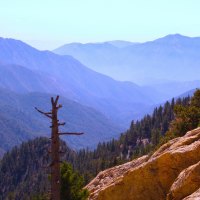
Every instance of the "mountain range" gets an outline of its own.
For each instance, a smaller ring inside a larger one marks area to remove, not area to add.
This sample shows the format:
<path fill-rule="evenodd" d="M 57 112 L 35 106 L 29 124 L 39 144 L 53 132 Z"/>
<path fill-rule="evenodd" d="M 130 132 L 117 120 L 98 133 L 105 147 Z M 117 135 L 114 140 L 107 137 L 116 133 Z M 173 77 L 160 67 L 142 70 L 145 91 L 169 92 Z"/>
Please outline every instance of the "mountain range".
<path fill-rule="evenodd" d="M 154 106 L 166 100 L 184 93 L 200 86 L 198 75 L 198 45 L 199 38 L 190 38 L 178 35 L 171 35 L 154 41 L 145 43 L 134 43 L 126 41 L 111 41 L 103 43 L 89 44 L 70 44 L 53 52 L 47 51 L 40 51 L 19 40 L 0 38 L 0 92 L 1 97 L 0 104 L 0 121 L 2 128 L 0 131 L 1 139 L 0 151 L 2 152 L 23 141 L 41 135 L 47 135 L 49 131 L 47 125 L 48 121 L 34 111 L 33 107 L 37 106 L 44 110 L 50 110 L 50 96 L 61 95 L 61 102 L 64 106 L 63 110 L 60 115 L 63 120 L 68 122 L 67 126 L 65 130 L 72 131 L 84 131 L 86 135 L 75 138 L 69 137 L 66 139 L 71 147 L 79 149 L 88 146 L 93 149 L 100 141 L 109 140 L 114 137 L 118 137 L 129 125 L 132 119 L 136 120 L 140 118 L 145 114 L 151 112 Z M 130 75 L 134 73 L 138 78 L 153 74 L 156 78 L 160 78 L 162 82 L 140 86 L 130 81 L 118 81 L 108 76 L 95 71 L 93 69 L 103 72 L 103 68 L 98 69 L 102 62 L 106 70 L 112 70 L 122 78 L 125 73 Z M 183 58 L 187 60 L 179 72 L 179 76 L 177 76 L 177 81 L 167 81 L 170 69 L 173 76 L 179 71 L 172 67 Z M 160 66 L 162 73 L 165 74 L 165 78 L 157 72 L 158 67 L 153 64 L 159 65 L 158 53 L 168 67 Z M 75 53 L 80 55 L 84 54 L 86 60 L 74 55 L 58 55 L 57 53 L 65 54 L 66 49 Z M 141 63 L 140 67 L 135 68 L 134 59 L 144 62 L 149 65 L 144 65 Z M 185 71 L 187 63 L 191 63 L 191 67 Z M 138 75 L 138 70 L 142 70 L 143 74 Z M 197 62 L 192 65 L 192 59 Z M 181 47 L 185 51 L 180 51 Z M 87 59 L 90 63 L 85 63 Z M 117 69 L 117 65 L 122 66 Z M 164 61 L 168 58 L 168 62 Z M 184 76 L 180 73 L 184 72 Z"/>
<path fill-rule="evenodd" d="M 0 134 L 0 152 L 5 152 L 3 151 L 8 150 L 15 145 L 19 144 L 29 139 L 39 136 L 50 136 L 50 127 L 49 129 L 50 122 L 47 118 L 38 113 L 34 108 L 35 107 L 40 108 L 45 111 L 49 111 L 51 108 L 50 101 L 50 97 L 55 95 L 44 93 L 30 93 L 20 94 L 9 91 L 4 89 L 0 89 L 0 127 L 1 125 Z M 60 97 L 60 103 L 64 106 L 59 112 L 59 117 L 61 121 L 66 122 L 66 125 L 62 129 L 63 131 L 78 132 L 85 132 L 81 137 L 72 136 L 62 137 L 70 146 L 71 148 L 76 149 L 87 148 L 85 147 L 93 148 L 101 141 L 107 141 L 118 136 L 123 130 L 120 126 L 115 124 L 104 115 L 98 111 L 90 107 L 84 106 L 78 103 L 68 99 L 64 97 Z"/>
<path fill-rule="evenodd" d="M 121 41 L 123 45 L 120 47 L 111 42 L 99 43 L 88 43 L 84 44 L 78 43 L 72 43 L 64 45 L 54 50 L 55 53 L 62 55 L 70 55 L 77 59 L 87 66 L 94 70 L 112 77 L 117 80 L 130 81 L 147 86 L 147 85 L 157 90 L 158 85 L 162 84 L 163 91 L 161 94 L 170 89 L 169 84 L 178 85 L 182 90 L 175 90 L 176 94 L 180 94 L 187 90 L 185 82 L 189 83 L 198 80 L 199 82 L 200 64 L 200 37 L 188 37 L 178 34 L 168 35 L 162 38 L 156 39 L 157 40 L 141 43 L 128 43 Z M 171 97 L 167 92 L 163 97 Z M 191 83 L 190 90 L 193 86 L 193 83 Z"/>
<path fill-rule="evenodd" d="M 34 109 L 35 105 L 39 107 L 43 110 L 50 110 L 50 96 L 61 95 L 61 103 L 64 107 L 59 116 L 68 122 L 65 130 L 70 131 L 82 131 L 86 134 L 80 137 L 67 137 L 68 144 L 73 148 L 78 149 L 86 147 L 93 148 L 101 141 L 107 141 L 114 137 L 118 137 L 122 131 L 126 129 L 133 118 L 137 118 L 143 115 L 154 102 L 153 98 L 146 94 L 141 87 L 131 82 L 127 82 L 117 81 L 109 77 L 96 72 L 86 67 L 77 60 L 70 56 L 61 56 L 48 51 L 40 51 L 18 40 L 0 38 L 0 96 L 1 94 L 0 107 L 1 112 L 0 116 L 1 130 L 0 129 L 1 143 L 0 148 L 2 152 L 9 149 L 13 146 L 19 144 L 23 141 L 41 135 L 45 135 L 49 134 L 48 121 L 38 114 Z"/>
<path fill-rule="evenodd" d="M 145 108 L 157 102 L 153 96 L 146 95 L 144 89 L 131 82 L 117 81 L 109 77 L 96 72 L 86 67 L 77 60 L 70 56 L 61 56 L 48 51 L 40 51 L 20 41 L 11 39 L 6 39 L 0 38 L 0 61 L 5 65 L 17 65 L 25 67 L 23 68 L 18 67 L 16 70 L 29 69 L 29 73 L 34 72 L 33 78 L 35 75 L 39 80 L 35 80 L 33 86 L 37 84 L 41 86 L 41 81 L 43 81 L 43 87 L 38 87 L 33 90 L 29 87 L 29 92 L 35 91 L 40 92 L 44 92 L 44 86 L 47 92 L 59 93 L 59 94 L 87 106 L 93 107 L 109 117 L 114 121 L 122 124 L 123 127 L 128 126 L 130 120 L 137 117 L 146 111 Z M 15 72 L 21 75 L 19 82 L 24 81 L 27 77 L 22 77 L 25 72 Z M 141 113 L 140 105 L 143 108 Z M 40 83 L 36 82 L 40 80 Z"/>

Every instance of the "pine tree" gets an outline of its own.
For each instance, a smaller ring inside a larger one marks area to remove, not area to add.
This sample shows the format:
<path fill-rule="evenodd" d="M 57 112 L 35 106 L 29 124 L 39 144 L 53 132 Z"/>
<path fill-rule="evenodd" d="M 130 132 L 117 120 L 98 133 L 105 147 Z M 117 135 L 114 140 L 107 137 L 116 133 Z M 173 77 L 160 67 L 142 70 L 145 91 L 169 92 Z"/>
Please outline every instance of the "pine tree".
<path fill-rule="evenodd" d="M 79 173 L 75 172 L 72 167 L 69 163 L 64 162 L 61 166 L 61 200 L 86 200 L 89 195 L 88 191 L 86 189 L 82 189 L 84 185 L 84 181 L 82 176 L 79 175 Z"/>
<path fill-rule="evenodd" d="M 174 109 L 175 113 L 175 119 L 171 124 L 170 130 L 168 134 L 174 135 L 177 136 L 181 136 L 185 134 L 186 132 L 198 127 L 198 126 L 200 122 L 200 90 L 196 90 L 193 97 L 192 97 L 190 102 L 189 104 L 185 101 L 183 99 L 183 104 L 176 105 Z"/>

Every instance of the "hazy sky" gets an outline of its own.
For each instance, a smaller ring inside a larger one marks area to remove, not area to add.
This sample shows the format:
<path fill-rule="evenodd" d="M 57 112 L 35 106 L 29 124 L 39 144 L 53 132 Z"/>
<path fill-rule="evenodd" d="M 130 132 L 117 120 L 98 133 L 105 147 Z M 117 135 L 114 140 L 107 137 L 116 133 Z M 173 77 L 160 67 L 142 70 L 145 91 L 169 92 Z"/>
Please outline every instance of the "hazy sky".
<path fill-rule="evenodd" d="M 133 41 L 135 42 L 151 40 L 169 34 L 178 33 L 190 36 L 200 36 L 200 0 L 0 0 L 0 23 L 1 37 L 9 37 L 22 40 L 40 49 L 53 49 L 65 43 L 74 42 L 97 42 L 116 39 Z"/>

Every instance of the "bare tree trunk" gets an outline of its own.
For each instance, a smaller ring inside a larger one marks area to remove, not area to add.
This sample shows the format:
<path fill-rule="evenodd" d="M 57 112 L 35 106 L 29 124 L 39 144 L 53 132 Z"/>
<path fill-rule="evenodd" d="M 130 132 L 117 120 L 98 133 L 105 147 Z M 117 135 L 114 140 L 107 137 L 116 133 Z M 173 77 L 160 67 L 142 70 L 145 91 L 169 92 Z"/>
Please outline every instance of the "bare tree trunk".
<path fill-rule="evenodd" d="M 51 199 L 54 200 L 60 200 L 60 165 L 59 146 L 60 148 L 59 142 L 58 123 L 57 114 L 58 108 L 56 104 L 57 104 L 57 100 L 55 103 L 52 97 L 51 99 L 52 105 L 52 130 L 51 135 L 52 141 L 51 146 L 51 150 L 52 156 L 51 154 L 52 159 L 51 168 Z"/>
<path fill-rule="evenodd" d="M 58 110 L 58 109 L 62 107 L 62 105 L 58 105 L 58 101 L 59 97 L 58 95 L 54 101 L 53 96 L 51 99 L 52 108 L 51 112 L 44 112 L 36 108 L 35 109 L 42 114 L 51 119 L 51 124 L 52 122 L 51 129 L 51 162 L 50 166 L 51 170 L 51 194 L 50 200 L 60 200 L 60 182 L 61 184 L 60 175 L 60 156 L 59 152 L 60 146 L 60 142 L 59 135 L 81 135 L 84 133 L 75 133 L 69 132 L 63 133 L 59 133 L 59 126 L 64 125 L 66 124 L 64 123 L 59 123 L 58 116 L 57 118 Z"/>

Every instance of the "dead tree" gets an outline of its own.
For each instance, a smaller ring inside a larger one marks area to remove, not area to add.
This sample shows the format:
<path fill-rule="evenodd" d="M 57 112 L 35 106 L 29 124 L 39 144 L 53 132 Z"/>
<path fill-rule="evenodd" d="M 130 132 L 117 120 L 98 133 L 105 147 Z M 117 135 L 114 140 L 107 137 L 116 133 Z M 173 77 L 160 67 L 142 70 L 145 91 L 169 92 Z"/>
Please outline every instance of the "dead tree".
<path fill-rule="evenodd" d="M 50 166 L 51 172 L 51 190 L 50 199 L 53 200 L 60 200 L 60 161 L 60 154 L 61 152 L 59 151 L 60 147 L 60 142 L 59 135 L 82 135 L 83 133 L 64 132 L 64 133 L 59 132 L 59 126 L 64 126 L 65 124 L 66 123 L 61 123 L 59 122 L 57 114 L 58 114 L 58 110 L 62 107 L 62 105 L 58 103 L 59 96 L 58 95 L 54 101 L 54 98 L 52 96 L 51 99 L 52 108 L 50 112 L 44 112 L 35 107 L 35 109 L 40 113 L 51 119 L 51 127 L 50 125 L 51 131 L 51 152 L 50 150 L 51 156 L 51 162 Z"/>

